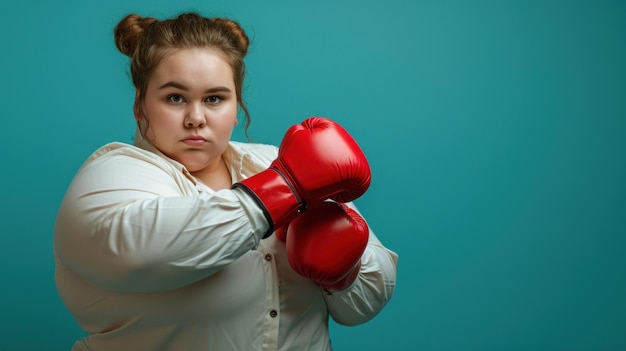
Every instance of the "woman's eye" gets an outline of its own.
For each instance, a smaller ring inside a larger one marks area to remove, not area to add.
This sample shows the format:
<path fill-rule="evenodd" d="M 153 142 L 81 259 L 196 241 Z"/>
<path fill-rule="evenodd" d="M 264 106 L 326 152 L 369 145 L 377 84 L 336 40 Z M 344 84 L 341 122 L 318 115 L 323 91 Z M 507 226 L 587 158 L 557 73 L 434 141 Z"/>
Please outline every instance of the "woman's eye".
<path fill-rule="evenodd" d="M 207 103 L 215 105 L 222 101 L 222 98 L 218 96 L 211 96 L 206 99 L 206 101 Z"/>
<path fill-rule="evenodd" d="M 173 94 L 168 96 L 168 101 L 176 104 L 184 102 L 184 100 L 182 96 L 181 95 Z"/>

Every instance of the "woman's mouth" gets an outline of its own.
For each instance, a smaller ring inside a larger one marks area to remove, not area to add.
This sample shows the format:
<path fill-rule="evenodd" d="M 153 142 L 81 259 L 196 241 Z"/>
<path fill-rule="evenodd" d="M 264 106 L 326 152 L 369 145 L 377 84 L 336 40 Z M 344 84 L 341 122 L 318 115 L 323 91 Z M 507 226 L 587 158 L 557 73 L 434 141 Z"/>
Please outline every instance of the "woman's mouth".
<path fill-rule="evenodd" d="M 183 143 L 190 146 L 200 146 L 205 145 L 208 141 L 204 138 L 200 136 L 192 135 L 182 140 Z"/>

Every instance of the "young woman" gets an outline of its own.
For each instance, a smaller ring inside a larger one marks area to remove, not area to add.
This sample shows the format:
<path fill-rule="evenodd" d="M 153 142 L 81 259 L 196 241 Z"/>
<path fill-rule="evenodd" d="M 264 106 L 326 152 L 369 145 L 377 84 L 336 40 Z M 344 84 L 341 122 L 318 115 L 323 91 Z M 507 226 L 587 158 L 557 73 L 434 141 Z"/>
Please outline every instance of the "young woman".
<path fill-rule="evenodd" d="M 322 117 L 308 118 L 288 129 L 280 147 L 230 141 L 239 108 L 246 114 L 246 128 L 250 120 L 242 95 L 248 39 L 241 27 L 230 19 L 203 17 L 193 12 L 165 20 L 128 15 L 115 27 L 115 42 L 120 51 L 131 58 L 131 74 L 136 90 L 134 113 L 138 125 L 134 145 L 112 142 L 95 151 L 76 174 L 59 209 L 55 229 L 56 282 L 60 296 L 87 335 L 73 345 L 75 350 L 331 350 L 328 328 L 329 316 L 341 324 L 355 325 L 373 318 L 390 299 L 395 285 L 397 255 L 382 245 L 350 202 L 366 192 L 371 177 L 368 163 L 355 141 L 339 124 Z"/>

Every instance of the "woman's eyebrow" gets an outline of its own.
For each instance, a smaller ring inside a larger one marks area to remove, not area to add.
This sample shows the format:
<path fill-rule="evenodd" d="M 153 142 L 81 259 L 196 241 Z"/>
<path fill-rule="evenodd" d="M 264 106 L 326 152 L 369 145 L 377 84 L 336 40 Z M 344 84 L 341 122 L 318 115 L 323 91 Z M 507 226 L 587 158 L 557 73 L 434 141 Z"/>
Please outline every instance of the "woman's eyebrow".
<path fill-rule="evenodd" d="M 226 92 L 228 92 L 230 93 L 231 91 L 232 90 L 227 87 L 223 86 L 220 86 L 212 88 L 206 90 L 205 93 Z"/>
<path fill-rule="evenodd" d="M 180 83 L 174 81 L 170 81 L 162 85 L 158 88 L 159 90 L 171 87 L 186 91 L 189 89 L 184 85 Z"/>
<path fill-rule="evenodd" d="M 172 87 L 175 88 L 185 91 L 189 90 L 185 85 L 174 81 L 170 81 L 162 85 L 158 88 L 159 90 Z M 214 87 L 206 90 L 205 93 L 224 92 L 232 92 L 230 91 L 232 90 L 227 87 L 223 86 L 217 86 L 219 87 Z"/>

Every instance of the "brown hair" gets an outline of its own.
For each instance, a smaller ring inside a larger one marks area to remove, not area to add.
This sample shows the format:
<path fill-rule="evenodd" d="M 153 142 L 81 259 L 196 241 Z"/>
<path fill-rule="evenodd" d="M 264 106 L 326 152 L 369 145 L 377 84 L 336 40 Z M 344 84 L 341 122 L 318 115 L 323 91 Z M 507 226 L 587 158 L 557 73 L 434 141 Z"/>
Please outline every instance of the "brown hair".
<path fill-rule="evenodd" d="M 238 104 L 245 115 L 244 131 L 246 132 L 251 121 L 250 116 L 242 96 L 242 87 L 246 74 L 244 58 L 248 50 L 249 40 L 243 29 L 234 21 L 224 18 L 206 18 L 195 12 L 181 14 L 173 19 L 160 20 L 150 17 L 142 17 L 136 14 L 127 15 L 117 25 L 114 30 L 115 43 L 120 52 L 131 58 L 130 71 L 134 86 L 139 92 L 139 101 L 135 100 L 135 109 L 139 112 L 147 87 L 149 78 L 158 64 L 175 49 L 192 48 L 202 47 L 216 49 L 228 63 L 232 69 Z"/>

